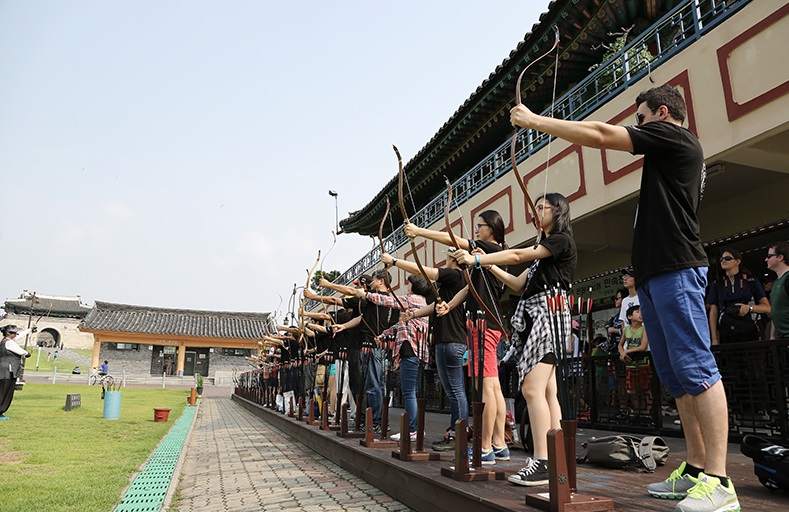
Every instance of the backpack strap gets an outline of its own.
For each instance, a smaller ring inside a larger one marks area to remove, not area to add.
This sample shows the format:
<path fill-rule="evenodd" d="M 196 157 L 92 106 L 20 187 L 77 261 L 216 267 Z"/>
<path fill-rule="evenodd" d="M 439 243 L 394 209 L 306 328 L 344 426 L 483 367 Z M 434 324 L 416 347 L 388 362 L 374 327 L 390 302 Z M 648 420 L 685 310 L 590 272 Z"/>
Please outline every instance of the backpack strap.
<path fill-rule="evenodd" d="M 636 449 L 640 462 L 649 473 L 656 471 L 657 464 L 654 459 L 652 449 L 657 437 L 655 436 L 647 436 L 642 438 L 639 445 Z"/>

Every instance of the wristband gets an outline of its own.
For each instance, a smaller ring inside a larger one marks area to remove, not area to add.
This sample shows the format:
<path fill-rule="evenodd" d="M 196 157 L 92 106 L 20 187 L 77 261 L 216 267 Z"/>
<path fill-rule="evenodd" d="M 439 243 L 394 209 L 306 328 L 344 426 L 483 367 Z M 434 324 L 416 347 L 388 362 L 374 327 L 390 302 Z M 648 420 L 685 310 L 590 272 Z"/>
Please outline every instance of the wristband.
<path fill-rule="evenodd" d="M 396 266 L 398 260 L 397 258 L 393 258 L 392 265 L 392 266 Z"/>
<path fill-rule="evenodd" d="M 476 255 L 475 256 L 476 264 L 476 268 L 478 268 L 478 270 L 481 266 L 480 255 L 478 254 Z"/>

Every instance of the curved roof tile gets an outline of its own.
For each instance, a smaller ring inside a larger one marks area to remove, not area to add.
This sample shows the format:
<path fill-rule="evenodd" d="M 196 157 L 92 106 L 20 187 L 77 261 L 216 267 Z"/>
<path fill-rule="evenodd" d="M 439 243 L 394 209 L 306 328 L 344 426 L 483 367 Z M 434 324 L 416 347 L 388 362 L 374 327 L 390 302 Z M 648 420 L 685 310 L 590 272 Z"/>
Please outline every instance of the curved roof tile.
<path fill-rule="evenodd" d="M 114 332 L 171 336 L 235 339 L 261 339 L 267 331 L 266 327 L 269 321 L 269 313 L 233 312 L 173 309 L 110 303 L 96 301 L 94 306 L 79 326 L 80 330 L 91 331 L 110 331 Z"/>

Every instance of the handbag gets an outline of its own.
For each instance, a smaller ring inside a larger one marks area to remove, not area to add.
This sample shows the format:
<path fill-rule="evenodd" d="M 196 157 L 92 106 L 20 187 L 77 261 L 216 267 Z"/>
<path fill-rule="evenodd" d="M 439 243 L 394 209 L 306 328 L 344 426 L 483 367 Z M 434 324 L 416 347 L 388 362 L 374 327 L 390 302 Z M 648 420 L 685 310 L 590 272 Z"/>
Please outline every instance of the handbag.
<path fill-rule="evenodd" d="M 629 435 L 616 435 L 597 438 L 593 437 L 581 446 L 587 449 L 587 454 L 578 462 L 588 462 L 614 468 L 648 472 L 654 472 L 658 465 L 665 465 L 669 452 L 669 448 L 661 437 L 653 436 L 648 436 L 641 438 Z"/>
<path fill-rule="evenodd" d="M 725 313 L 721 315 L 719 323 L 719 334 L 722 342 L 730 341 L 755 341 L 760 339 L 760 334 L 758 326 L 750 315 L 740 316 Z"/>

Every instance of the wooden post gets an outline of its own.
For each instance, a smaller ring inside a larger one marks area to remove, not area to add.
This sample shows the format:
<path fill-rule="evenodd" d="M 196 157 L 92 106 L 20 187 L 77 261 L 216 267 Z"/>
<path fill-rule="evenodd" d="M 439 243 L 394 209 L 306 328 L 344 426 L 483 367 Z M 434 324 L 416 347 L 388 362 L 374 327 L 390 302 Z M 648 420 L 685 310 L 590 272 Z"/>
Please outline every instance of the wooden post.
<path fill-rule="evenodd" d="M 480 467 L 475 468 L 469 467 L 468 454 L 467 423 L 463 418 L 456 421 L 455 428 L 456 435 L 455 440 L 454 466 L 447 468 L 441 468 L 441 474 L 454 480 L 466 482 L 474 481 L 505 480 L 505 471 L 496 471 L 491 469 Z"/>
<path fill-rule="evenodd" d="M 342 408 L 341 414 L 340 431 L 336 433 L 338 437 L 347 438 L 357 438 L 365 436 L 363 433 L 355 431 L 349 431 L 348 422 L 349 424 L 349 404 L 345 404 Z"/>
<path fill-rule="evenodd" d="M 570 459 L 565 449 L 565 441 L 563 431 L 559 429 L 550 429 L 547 434 L 548 448 L 549 488 L 550 495 L 546 498 L 543 494 L 528 494 L 525 501 L 526 505 L 550 512 L 590 512 L 614 510 L 614 503 L 612 499 L 599 496 L 580 494 L 571 492 L 571 484 L 568 470 L 571 465 L 574 471 L 576 463 L 575 459 Z"/>
<path fill-rule="evenodd" d="M 436 452 L 429 452 L 419 448 L 419 442 L 420 432 L 424 438 L 422 430 L 423 426 L 418 425 L 416 449 L 412 449 L 412 445 L 410 433 L 410 420 L 407 412 L 403 412 L 401 416 L 400 436 L 399 449 L 392 451 L 392 456 L 400 460 L 407 461 L 433 461 L 440 460 L 440 454 Z"/>
<path fill-rule="evenodd" d="M 365 434 L 364 438 L 360 440 L 360 444 L 368 448 L 391 448 L 397 446 L 396 442 L 390 440 L 386 440 L 385 435 L 386 431 L 382 428 L 382 436 L 384 439 L 375 440 L 375 435 L 373 421 L 373 412 L 372 407 L 368 407 L 366 411 Z"/>

